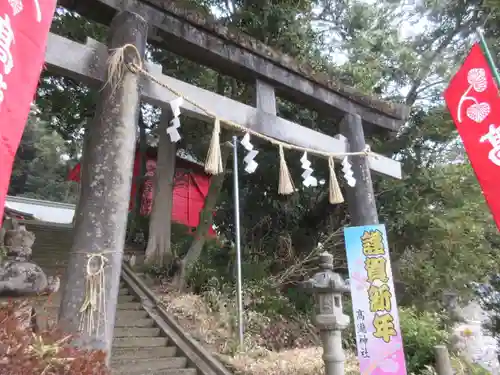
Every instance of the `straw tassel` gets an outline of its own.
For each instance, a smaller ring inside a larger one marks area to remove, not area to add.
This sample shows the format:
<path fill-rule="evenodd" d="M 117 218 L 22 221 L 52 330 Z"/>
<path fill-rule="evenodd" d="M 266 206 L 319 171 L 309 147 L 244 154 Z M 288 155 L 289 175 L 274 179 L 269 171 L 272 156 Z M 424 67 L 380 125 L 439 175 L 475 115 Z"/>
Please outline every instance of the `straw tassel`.
<path fill-rule="evenodd" d="M 105 267 L 108 261 L 104 254 L 107 252 L 93 254 L 87 254 L 87 258 L 85 286 L 85 292 L 84 301 L 80 309 L 80 323 L 79 328 L 80 332 L 84 332 L 90 336 L 94 334 L 104 333 L 104 328 L 101 324 L 101 318 L 104 322 L 107 318 L 106 307 L 106 282 Z M 94 260 L 97 264 L 93 265 Z"/>
<path fill-rule="evenodd" d="M 329 200 L 330 204 L 338 204 L 344 202 L 344 198 L 341 191 L 335 172 L 335 167 L 333 157 L 329 157 L 328 161 L 329 167 L 329 176 L 330 174 L 329 182 Z"/>
<path fill-rule="evenodd" d="M 211 140 L 209 149 L 205 163 L 205 172 L 212 175 L 217 175 L 223 172 L 223 168 L 221 155 L 220 142 L 220 120 L 216 117 L 215 121 Z"/>
<path fill-rule="evenodd" d="M 284 154 L 283 146 L 279 145 L 280 170 L 278 193 L 281 195 L 289 195 L 295 192 L 295 188 L 288 168 L 286 162 Z"/>

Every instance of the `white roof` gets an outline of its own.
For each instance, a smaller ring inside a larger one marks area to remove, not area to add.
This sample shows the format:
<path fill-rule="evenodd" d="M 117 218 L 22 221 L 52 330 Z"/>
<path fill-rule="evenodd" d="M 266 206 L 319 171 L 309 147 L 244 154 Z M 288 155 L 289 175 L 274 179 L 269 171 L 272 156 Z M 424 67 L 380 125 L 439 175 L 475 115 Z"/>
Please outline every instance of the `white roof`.
<path fill-rule="evenodd" d="M 62 224 L 71 224 L 72 222 L 76 207 L 74 204 L 61 203 L 15 196 L 7 196 L 6 199 L 5 206 L 11 209 L 31 214 L 38 220 L 44 222 Z"/>

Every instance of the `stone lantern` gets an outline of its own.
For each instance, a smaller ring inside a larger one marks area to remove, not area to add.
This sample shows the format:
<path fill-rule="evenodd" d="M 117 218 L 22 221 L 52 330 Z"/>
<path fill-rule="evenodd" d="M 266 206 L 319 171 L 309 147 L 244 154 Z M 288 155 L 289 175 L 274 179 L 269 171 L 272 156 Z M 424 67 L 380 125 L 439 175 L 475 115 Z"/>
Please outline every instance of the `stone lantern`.
<path fill-rule="evenodd" d="M 350 292 L 350 290 L 346 283 L 339 274 L 333 272 L 333 256 L 327 252 L 323 252 L 319 257 L 319 271 L 309 280 L 303 284 L 309 290 L 313 292 L 315 300 L 315 313 L 313 317 L 313 322 L 319 330 L 323 346 L 323 359 L 325 363 L 325 369 L 326 375 L 343 375 L 344 371 L 345 355 L 343 350 L 341 333 L 348 326 L 350 321 L 349 317 L 343 313 L 342 300 L 342 294 Z"/>

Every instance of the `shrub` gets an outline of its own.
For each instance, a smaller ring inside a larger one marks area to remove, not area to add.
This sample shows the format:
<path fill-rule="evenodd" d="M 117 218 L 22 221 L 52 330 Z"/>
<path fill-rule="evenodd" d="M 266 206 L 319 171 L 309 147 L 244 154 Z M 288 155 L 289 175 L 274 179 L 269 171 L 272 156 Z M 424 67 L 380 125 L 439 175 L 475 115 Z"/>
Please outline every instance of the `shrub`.
<path fill-rule="evenodd" d="M 246 332 L 253 337 L 254 344 L 267 349 L 277 351 L 294 348 L 304 348 L 318 343 L 315 329 L 308 318 L 297 311 L 287 298 L 283 296 L 273 284 L 265 280 L 258 281 L 246 281 L 243 286 L 243 302 L 245 325 Z M 231 284 L 221 284 L 217 279 L 213 278 L 205 289 L 203 296 L 205 302 L 211 311 L 218 312 L 224 310 L 229 319 L 233 330 L 236 331 L 237 325 L 236 317 L 237 312 L 235 287 Z"/>
<path fill-rule="evenodd" d="M 342 335 L 343 347 L 350 351 L 356 352 L 357 348 L 354 318 L 352 304 L 352 300 L 349 298 L 344 298 L 343 303 L 344 313 L 350 317 L 350 321 L 348 327 L 343 331 Z"/>
<path fill-rule="evenodd" d="M 442 326 L 444 317 L 436 313 L 424 312 L 418 312 L 413 308 L 399 308 L 400 321 L 406 358 L 408 373 L 421 373 L 426 367 L 434 364 L 434 346 L 447 343 L 449 338 L 449 334 Z"/>
<path fill-rule="evenodd" d="M 0 260 L 1 262 L 3 258 L 6 257 L 7 251 L 5 247 L 6 246 L 4 246 L 0 244 Z"/>
<path fill-rule="evenodd" d="M 85 375 L 111 375 L 105 364 L 105 354 L 101 351 L 87 351 L 78 349 L 71 345 L 71 337 L 55 330 L 48 331 L 35 334 L 32 330 L 25 327 L 26 317 L 21 315 L 23 305 L 11 303 L 7 306 L 0 306 L 0 375 L 31 375 L 35 374 L 54 375 L 70 375 L 74 374 Z"/>

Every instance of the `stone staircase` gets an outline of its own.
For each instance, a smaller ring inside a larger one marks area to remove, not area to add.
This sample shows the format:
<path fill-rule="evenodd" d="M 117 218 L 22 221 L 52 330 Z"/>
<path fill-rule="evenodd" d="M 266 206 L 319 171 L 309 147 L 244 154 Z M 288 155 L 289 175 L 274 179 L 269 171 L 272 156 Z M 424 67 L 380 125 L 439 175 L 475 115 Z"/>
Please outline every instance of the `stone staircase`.
<path fill-rule="evenodd" d="M 61 279 L 61 285 L 64 285 L 69 253 L 72 243 L 72 227 L 67 225 L 50 224 L 28 221 L 24 222 L 20 220 L 20 224 L 26 225 L 27 229 L 35 234 L 36 236 L 32 251 L 32 260 L 41 267 L 48 276 L 59 276 Z M 61 295 L 60 291 L 50 296 L 48 300 L 41 300 L 42 308 L 37 308 L 37 312 L 42 322 L 55 323 L 58 313 Z"/>
<path fill-rule="evenodd" d="M 197 369 L 188 367 L 188 359 L 180 354 L 178 349 L 162 331 L 137 299 L 122 281 L 118 302 L 115 325 L 111 364 L 113 374 L 140 375 L 152 374 L 157 375 L 197 375 Z"/>
<path fill-rule="evenodd" d="M 184 333 L 181 328 L 161 311 L 161 307 L 155 306 L 154 298 L 143 291 L 148 287 L 138 285 L 137 276 L 130 276 L 133 272 L 129 269 L 129 275 L 123 274 L 119 292 L 111 360 L 112 375 L 229 375 L 231 374 L 208 353 Z M 72 228 L 67 226 L 57 226 L 41 223 L 25 222 L 27 229 L 35 233 L 36 239 L 33 249 L 33 260 L 44 269 L 47 274 L 61 277 L 61 285 L 64 285 L 66 269 L 72 237 Z M 36 314 L 46 314 L 45 320 L 56 322 L 60 299 L 60 292 L 51 296 L 50 300 L 44 302 L 44 308 Z"/>

